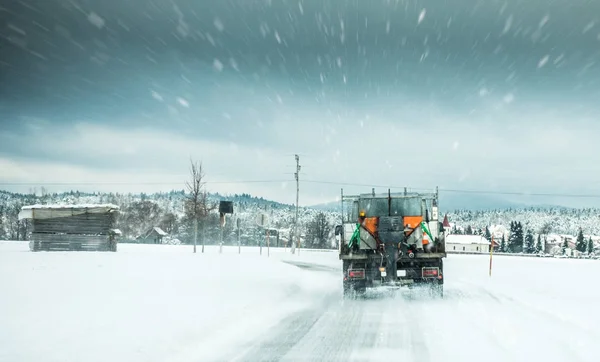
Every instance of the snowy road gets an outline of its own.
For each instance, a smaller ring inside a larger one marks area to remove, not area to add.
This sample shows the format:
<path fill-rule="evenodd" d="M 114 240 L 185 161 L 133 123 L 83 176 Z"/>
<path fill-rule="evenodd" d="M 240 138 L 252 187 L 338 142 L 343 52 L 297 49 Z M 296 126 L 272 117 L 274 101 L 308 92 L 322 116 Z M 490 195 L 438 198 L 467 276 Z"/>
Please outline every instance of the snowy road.
<path fill-rule="evenodd" d="M 444 300 L 436 300 L 403 291 L 393 295 L 373 296 L 360 300 L 342 300 L 338 261 L 334 253 L 301 251 L 300 256 L 273 249 L 269 258 L 250 247 L 237 256 L 237 249 L 228 248 L 223 255 L 210 247 L 205 254 L 190 254 L 187 247 L 122 245 L 118 253 L 30 253 L 24 245 L 0 243 L 0 356 L 0 361 L 229 361 L 376 361 L 388 360 L 460 362 L 471 361 L 598 361 L 596 344 L 600 337 L 600 312 L 596 306 L 600 293 L 595 281 L 600 272 L 600 261 L 504 257 L 495 257 L 493 277 L 488 277 L 488 256 L 452 255 L 445 262 L 447 284 Z"/>
<path fill-rule="evenodd" d="M 341 290 L 337 289 L 315 301 L 312 307 L 289 316 L 267 334 L 255 341 L 240 354 L 228 356 L 226 360 L 249 361 L 380 361 L 384 360 L 457 362 L 462 361 L 538 361 L 598 361 L 596 344 L 600 334 L 600 312 L 593 306 L 599 299 L 598 287 L 583 280 L 579 283 L 568 279 L 577 275 L 598 275 L 600 264 L 596 261 L 501 257 L 495 259 L 496 274 L 490 279 L 487 274 L 488 257 L 467 255 L 451 255 L 446 264 L 447 282 L 445 300 L 432 300 L 423 295 L 403 291 L 385 296 L 374 295 L 362 300 L 340 300 Z M 327 272 L 322 268 L 315 268 L 315 272 Z"/>
<path fill-rule="evenodd" d="M 588 330 L 534 308 L 529 308 L 507 297 L 499 297 L 467 284 L 462 287 L 470 293 L 458 290 L 449 291 L 448 296 L 444 302 L 432 302 L 424 298 L 406 296 L 350 301 L 341 303 L 335 295 L 325 298 L 313 308 L 289 316 L 267 335 L 257 341 L 242 354 L 228 360 L 251 361 L 379 361 L 384 360 L 421 361 L 479 361 L 484 357 L 490 361 L 597 361 L 594 339 L 598 337 L 598 330 Z"/>

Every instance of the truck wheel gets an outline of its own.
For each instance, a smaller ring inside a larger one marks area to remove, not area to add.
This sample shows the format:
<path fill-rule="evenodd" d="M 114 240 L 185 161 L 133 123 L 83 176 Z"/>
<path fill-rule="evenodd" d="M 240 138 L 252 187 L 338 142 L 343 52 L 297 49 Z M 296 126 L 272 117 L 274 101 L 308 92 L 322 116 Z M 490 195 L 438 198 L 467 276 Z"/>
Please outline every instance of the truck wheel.
<path fill-rule="evenodd" d="M 352 294 L 352 289 L 349 282 L 344 281 L 343 284 L 343 297 L 344 299 L 348 299 L 351 298 Z"/>
<path fill-rule="evenodd" d="M 436 284 L 438 283 L 431 285 L 431 293 L 434 298 L 443 298 L 444 294 L 443 289 L 443 284 Z"/>
<path fill-rule="evenodd" d="M 356 299 L 357 297 L 361 297 L 365 295 L 366 293 L 366 287 L 367 286 L 356 283 L 345 281 L 343 283 L 343 295 L 344 299 Z"/>
<path fill-rule="evenodd" d="M 357 297 L 364 297 L 364 296 L 366 293 L 366 286 L 358 286 L 360 287 L 355 287 L 355 290 L 354 290 Z"/>

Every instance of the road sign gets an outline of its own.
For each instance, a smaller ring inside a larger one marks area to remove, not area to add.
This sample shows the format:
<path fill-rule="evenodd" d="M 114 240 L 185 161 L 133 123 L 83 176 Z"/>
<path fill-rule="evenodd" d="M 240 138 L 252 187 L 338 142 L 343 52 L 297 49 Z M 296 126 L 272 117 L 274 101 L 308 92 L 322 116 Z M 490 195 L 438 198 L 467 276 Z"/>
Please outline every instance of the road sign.
<path fill-rule="evenodd" d="M 220 201 L 219 208 L 219 212 L 221 213 L 228 214 L 232 214 L 233 212 L 233 202 L 231 201 Z"/>

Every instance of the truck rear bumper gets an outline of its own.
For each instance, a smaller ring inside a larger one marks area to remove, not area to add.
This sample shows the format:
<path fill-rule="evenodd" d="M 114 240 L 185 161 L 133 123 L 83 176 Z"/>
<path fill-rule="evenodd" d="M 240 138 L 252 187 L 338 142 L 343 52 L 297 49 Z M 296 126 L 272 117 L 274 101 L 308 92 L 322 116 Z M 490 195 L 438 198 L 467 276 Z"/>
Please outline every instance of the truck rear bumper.
<path fill-rule="evenodd" d="M 379 259 L 381 258 L 380 254 L 368 253 L 370 254 L 364 253 L 359 253 L 355 254 L 339 254 L 339 260 L 362 260 Z M 441 259 L 446 257 L 448 255 L 445 253 L 417 253 L 414 258 L 410 258 L 405 256 L 399 259 L 398 261 L 408 261 L 420 259 Z"/>

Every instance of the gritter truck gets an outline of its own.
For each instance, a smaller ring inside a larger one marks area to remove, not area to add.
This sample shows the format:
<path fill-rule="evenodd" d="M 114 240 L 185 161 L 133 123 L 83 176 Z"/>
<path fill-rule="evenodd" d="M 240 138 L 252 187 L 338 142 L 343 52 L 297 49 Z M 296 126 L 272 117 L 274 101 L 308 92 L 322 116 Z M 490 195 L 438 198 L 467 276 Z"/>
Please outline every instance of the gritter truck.
<path fill-rule="evenodd" d="M 421 193 L 405 192 L 376 194 L 374 188 L 371 193 L 352 196 L 344 195 L 343 188 L 341 193 L 342 211 L 342 223 L 336 226 L 335 233 L 339 243 L 339 258 L 342 262 L 344 297 L 357 296 L 365 293 L 369 288 L 388 287 L 396 288 L 403 287 L 412 288 L 418 286 L 428 287 L 433 296 L 443 297 L 443 287 L 444 281 L 443 260 L 446 256 L 443 224 L 438 219 L 438 192 L 436 187 L 435 193 Z"/>

